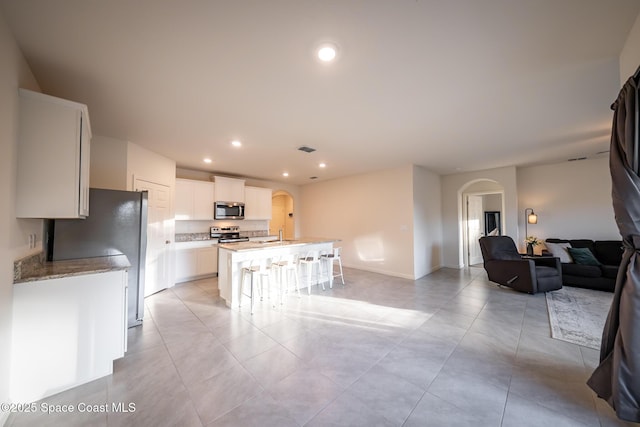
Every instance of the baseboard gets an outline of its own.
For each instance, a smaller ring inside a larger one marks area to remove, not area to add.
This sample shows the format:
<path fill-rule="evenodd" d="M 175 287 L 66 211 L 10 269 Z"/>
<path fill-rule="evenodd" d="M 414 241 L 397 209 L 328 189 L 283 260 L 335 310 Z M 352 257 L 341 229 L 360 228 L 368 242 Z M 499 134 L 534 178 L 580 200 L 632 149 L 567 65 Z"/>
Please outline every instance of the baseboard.
<path fill-rule="evenodd" d="M 402 278 L 411 280 L 415 280 L 413 275 L 399 273 L 397 272 L 385 270 L 384 269 L 368 268 L 358 265 L 359 266 L 350 265 L 343 263 L 343 267 L 356 269 L 389 276 Z"/>
<path fill-rule="evenodd" d="M 423 276 L 418 277 L 415 279 L 413 280 L 417 280 L 425 277 L 445 267 L 441 266 L 443 265 L 439 265 L 437 266 L 432 266 L 429 271 L 422 275 Z"/>
<path fill-rule="evenodd" d="M 433 273 L 443 268 L 452 268 L 441 265 L 432 266 L 430 270 L 423 275 L 417 278 L 412 275 L 395 272 L 382 269 L 370 268 L 366 268 L 359 265 L 358 266 L 348 265 L 343 262 L 343 267 L 356 269 L 389 276 L 402 278 L 410 280 L 417 280 L 428 275 Z M 454 269 L 459 269 L 463 268 L 462 266 L 458 268 L 453 266 Z"/>
<path fill-rule="evenodd" d="M 445 265 L 441 268 L 459 269 L 462 269 L 466 266 L 463 264 L 459 264 L 457 265 Z"/>

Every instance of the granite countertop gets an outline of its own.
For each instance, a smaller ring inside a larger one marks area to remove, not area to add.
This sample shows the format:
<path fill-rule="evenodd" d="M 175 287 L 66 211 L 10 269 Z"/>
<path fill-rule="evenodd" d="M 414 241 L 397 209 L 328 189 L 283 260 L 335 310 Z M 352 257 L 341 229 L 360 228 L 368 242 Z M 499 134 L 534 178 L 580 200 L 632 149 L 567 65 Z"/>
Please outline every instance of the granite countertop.
<path fill-rule="evenodd" d="M 108 272 L 112 271 L 125 270 L 131 267 L 128 258 L 124 255 L 118 255 L 68 260 L 47 262 L 42 260 L 42 256 L 38 254 L 39 260 L 22 260 L 15 263 L 14 268 L 14 284 L 73 276 L 100 273 Z"/>
<path fill-rule="evenodd" d="M 312 244 L 331 243 L 339 242 L 341 239 L 330 238 L 302 237 L 297 239 L 278 241 L 260 241 L 229 243 L 224 243 L 218 244 L 219 248 L 236 252 L 245 251 L 269 249 L 280 247 L 292 247 Z"/>

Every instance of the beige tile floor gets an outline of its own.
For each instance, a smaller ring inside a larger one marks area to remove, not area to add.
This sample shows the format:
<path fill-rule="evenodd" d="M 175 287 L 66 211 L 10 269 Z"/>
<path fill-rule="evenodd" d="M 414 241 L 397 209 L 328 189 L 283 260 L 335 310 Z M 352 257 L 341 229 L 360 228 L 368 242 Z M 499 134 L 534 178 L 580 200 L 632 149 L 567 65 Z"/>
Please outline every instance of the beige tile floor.
<path fill-rule="evenodd" d="M 186 283 L 147 298 L 144 326 L 129 330 L 129 352 L 114 364 L 114 374 L 46 399 L 48 404 L 107 405 L 113 403 L 135 404 L 135 412 L 12 415 L 7 424 L 13 426 L 391 426 L 624 426 L 584 383 L 598 361 L 599 352 L 550 338 L 545 296 L 522 294 L 490 284 L 481 268 L 461 270 L 442 269 L 415 282 L 346 268 L 347 286 L 337 285 L 331 290 L 313 289 L 312 295 L 289 296 L 284 306 L 274 308 L 269 300 L 258 303 L 255 314 L 228 309 L 218 296 L 216 278 Z"/>

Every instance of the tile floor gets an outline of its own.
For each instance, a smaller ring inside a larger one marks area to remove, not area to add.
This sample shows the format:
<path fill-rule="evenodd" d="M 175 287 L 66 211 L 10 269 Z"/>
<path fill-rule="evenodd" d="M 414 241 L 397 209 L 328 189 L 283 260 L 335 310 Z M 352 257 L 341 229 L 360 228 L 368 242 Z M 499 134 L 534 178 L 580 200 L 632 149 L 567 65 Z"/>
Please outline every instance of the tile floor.
<path fill-rule="evenodd" d="M 9 418 L 8 425 L 21 426 L 319 426 L 624 426 L 584 383 L 598 361 L 598 352 L 550 338 L 545 296 L 521 294 L 489 283 L 482 268 L 460 270 L 442 269 L 415 282 L 346 268 L 347 285 L 323 292 L 314 288 L 311 296 L 289 296 L 284 307 L 273 308 L 269 302 L 258 303 L 255 314 L 228 309 L 217 295 L 216 278 L 185 283 L 147 298 L 144 326 L 129 330 L 129 352 L 115 363 L 113 375 L 45 399 L 48 404 L 103 405 L 113 402 L 135 403 L 135 412 L 121 413 L 25 414 Z"/>

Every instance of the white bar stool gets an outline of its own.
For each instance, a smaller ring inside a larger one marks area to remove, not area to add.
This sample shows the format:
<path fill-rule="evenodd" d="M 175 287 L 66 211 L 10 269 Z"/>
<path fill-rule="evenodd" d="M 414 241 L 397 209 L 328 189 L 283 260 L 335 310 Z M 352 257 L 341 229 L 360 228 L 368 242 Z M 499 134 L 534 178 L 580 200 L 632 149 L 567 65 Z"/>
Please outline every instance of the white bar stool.
<path fill-rule="evenodd" d="M 288 254 L 280 258 L 280 259 L 275 265 L 278 276 L 280 304 L 283 305 L 283 295 L 289 291 L 290 287 L 290 280 L 292 273 L 293 275 L 295 283 L 295 287 L 298 297 L 300 297 L 298 269 L 298 254 Z"/>
<path fill-rule="evenodd" d="M 305 271 L 307 279 L 308 294 L 311 294 L 311 289 L 314 266 L 316 271 L 316 284 L 320 282 L 320 258 L 319 253 L 316 249 L 316 251 L 310 251 L 303 257 L 299 259 L 299 263 L 301 266 L 305 266 Z M 322 287 L 323 291 L 326 289 L 323 282 Z"/>
<path fill-rule="evenodd" d="M 243 294 L 249 296 L 251 303 L 251 308 L 250 313 L 253 314 L 254 310 L 254 293 L 256 289 L 257 281 L 260 285 L 260 299 L 263 300 L 264 294 L 264 281 L 267 280 L 267 291 L 269 296 L 271 281 L 270 277 L 272 272 L 272 259 L 261 259 L 259 260 L 252 260 L 249 265 L 241 268 L 241 278 L 238 307 L 241 308 Z M 244 293 L 245 280 L 248 275 L 250 278 L 250 293 L 248 294 Z"/>
<path fill-rule="evenodd" d="M 327 263 L 327 275 L 329 278 L 330 289 L 331 287 L 332 289 L 333 279 L 340 276 L 343 286 L 345 285 L 341 260 L 341 255 L 342 247 L 334 247 L 332 253 L 327 253 L 320 255 Z M 340 273 L 338 274 L 334 274 L 334 261 L 338 260 L 338 264 Z"/>

